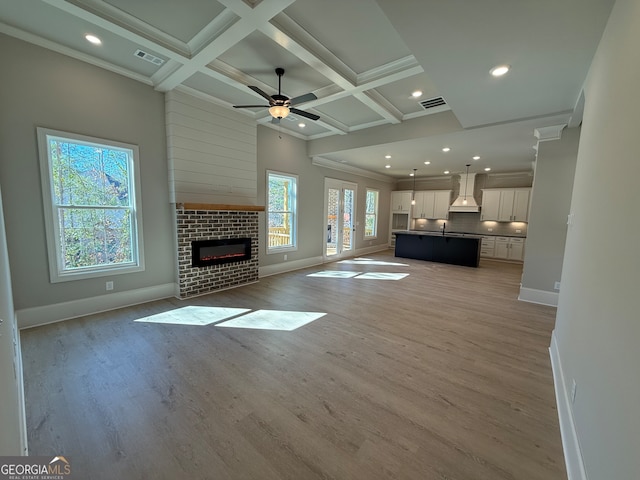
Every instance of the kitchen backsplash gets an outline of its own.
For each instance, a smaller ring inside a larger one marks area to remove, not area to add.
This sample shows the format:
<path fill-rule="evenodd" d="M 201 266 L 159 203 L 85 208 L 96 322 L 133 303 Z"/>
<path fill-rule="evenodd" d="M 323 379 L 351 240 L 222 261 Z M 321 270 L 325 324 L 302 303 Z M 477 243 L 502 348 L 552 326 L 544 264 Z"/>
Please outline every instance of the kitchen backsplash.
<path fill-rule="evenodd" d="M 440 232 L 442 224 L 446 223 L 446 232 L 462 232 L 486 235 L 523 236 L 527 236 L 527 228 L 528 224 L 524 222 L 510 222 L 480 221 L 480 213 L 454 212 L 450 212 L 448 220 L 434 220 L 420 219 L 412 220 L 411 230 L 433 231 Z"/>

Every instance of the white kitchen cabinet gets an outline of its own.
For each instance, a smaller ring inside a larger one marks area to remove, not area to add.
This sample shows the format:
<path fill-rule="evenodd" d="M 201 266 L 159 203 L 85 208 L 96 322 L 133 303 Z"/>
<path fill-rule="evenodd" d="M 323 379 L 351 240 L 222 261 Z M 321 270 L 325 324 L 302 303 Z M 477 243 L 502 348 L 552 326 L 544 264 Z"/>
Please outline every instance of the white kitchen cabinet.
<path fill-rule="evenodd" d="M 510 249 L 508 258 L 513 260 L 524 261 L 524 244 L 525 242 L 523 238 L 511 238 L 509 244 L 510 245 L 509 249 Z"/>
<path fill-rule="evenodd" d="M 496 220 L 497 222 L 500 206 L 500 202 L 501 192 L 498 190 L 483 190 L 482 202 L 481 209 L 481 221 L 492 220 Z"/>
<path fill-rule="evenodd" d="M 481 254 L 480 252 L 481 257 L 495 257 L 495 237 L 483 237 L 481 241 Z"/>
<path fill-rule="evenodd" d="M 415 191 L 415 204 L 412 210 L 412 217 L 419 219 L 447 219 L 448 215 L 451 190 L 435 190 L 433 191 Z"/>
<path fill-rule="evenodd" d="M 411 208 L 412 192 L 410 191 L 392 191 L 391 194 L 391 212 L 410 212 Z"/>
<path fill-rule="evenodd" d="M 529 205 L 530 197 L 530 193 L 531 189 L 515 189 L 513 208 L 513 221 L 522 222 L 528 222 Z"/>
<path fill-rule="evenodd" d="M 527 222 L 529 206 L 530 188 L 517 188 L 513 189 L 484 189 L 481 213 L 481 221 L 486 221 L 490 220 L 504 222 Z"/>
<path fill-rule="evenodd" d="M 524 246 L 525 238 L 495 237 L 495 245 L 494 258 L 522 261 L 524 257 Z"/>
<path fill-rule="evenodd" d="M 451 190 L 439 190 L 434 192 L 434 212 L 432 218 L 439 219 L 448 219 L 449 215 L 449 210 L 451 198 Z"/>

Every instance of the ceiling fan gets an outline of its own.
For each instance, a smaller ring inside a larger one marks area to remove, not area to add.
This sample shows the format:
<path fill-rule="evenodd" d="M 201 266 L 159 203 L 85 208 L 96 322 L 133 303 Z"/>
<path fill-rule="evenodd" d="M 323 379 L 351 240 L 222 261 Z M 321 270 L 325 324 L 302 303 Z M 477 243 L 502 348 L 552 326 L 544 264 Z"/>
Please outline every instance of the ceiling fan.
<path fill-rule="evenodd" d="M 285 72 L 283 68 L 276 68 L 275 72 L 278 76 L 278 93 L 271 96 L 266 93 L 256 86 L 247 86 L 251 89 L 269 101 L 269 105 L 234 105 L 234 108 L 269 108 L 269 113 L 273 116 L 272 123 L 279 123 L 281 119 L 286 117 L 291 113 L 314 120 L 321 118 L 317 115 L 300 110 L 293 106 L 313 100 L 318 99 L 314 93 L 309 93 L 289 99 L 289 98 L 281 94 L 281 83 L 282 77 Z"/>

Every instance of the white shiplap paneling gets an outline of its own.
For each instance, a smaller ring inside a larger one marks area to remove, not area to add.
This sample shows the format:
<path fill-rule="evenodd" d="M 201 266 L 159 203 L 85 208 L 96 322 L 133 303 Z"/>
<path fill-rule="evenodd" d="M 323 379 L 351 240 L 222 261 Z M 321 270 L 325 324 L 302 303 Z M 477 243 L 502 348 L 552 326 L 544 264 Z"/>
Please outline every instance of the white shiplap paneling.
<path fill-rule="evenodd" d="M 172 91 L 166 93 L 166 119 L 169 165 L 169 176 L 171 199 L 172 203 L 213 203 L 247 205 L 257 205 L 257 125 L 254 121 L 238 113 L 221 107 L 181 92 Z"/>

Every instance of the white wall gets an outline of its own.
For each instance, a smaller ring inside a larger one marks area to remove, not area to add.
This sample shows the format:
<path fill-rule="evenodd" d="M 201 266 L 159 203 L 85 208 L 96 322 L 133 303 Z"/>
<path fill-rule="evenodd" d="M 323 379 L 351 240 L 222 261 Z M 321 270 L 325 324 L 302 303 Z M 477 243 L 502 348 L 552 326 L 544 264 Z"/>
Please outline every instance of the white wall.
<path fill-rule="evenodd" d="M 640 272 L 638 193 L 640 174 L 640 140 L 638 120 L 640 109 L 640 64 L 638 53 L 640 42 L 640 3 L 636 0 L 617 0 L 591 67 L 585 86 L 585 108 L 571 206 L 574 222 L 568 229 L 555 336 L 564 379 L 569 389 L 573 378 L 577 386 L 575 403 L 570 407 L 588 479 L 640 479 L 640 417 L 638 410 L 640 403 L 640 312 L 639 278 Z M 566 389 L 559 394 L 568 397 Z"/>
<path fill-rule="evenodd" d="M 22 371 L 14 341 L 17 337 L 17 328 L 13 303 L 9 263 L 5 235 L 5 228 L 2 205 L 2 197 L 0 191 L 0 387 L 0 456 L 21 455 L 25 453 L 26 440 L 23 435 L 24 418 L 21 399 Z"/>
<path fill-rule="evenodd" d="M 180 92 L 173 91 L 166 94 L 167 137 L 169 164 L 170 198 L 171 202 L 243 205 L 256 205 L 256 177 L 257 173 L 256 142 L 256 122 L 251 118 L 190 95 Z"/>
<path fill-rule="evenodd" d="M 561 138 L 557 140 L 539 142 L 534 181 L 530 202 L 530 210 L 520 299 L 535 301 L 557 305 L 558 292 L 553 288 L 556 281 L 561 281 L 561 276 L 567 230 L 567 218 L 570 208 L 580 134 L 580 128 L 569 128 L 563 130 Z"/>

